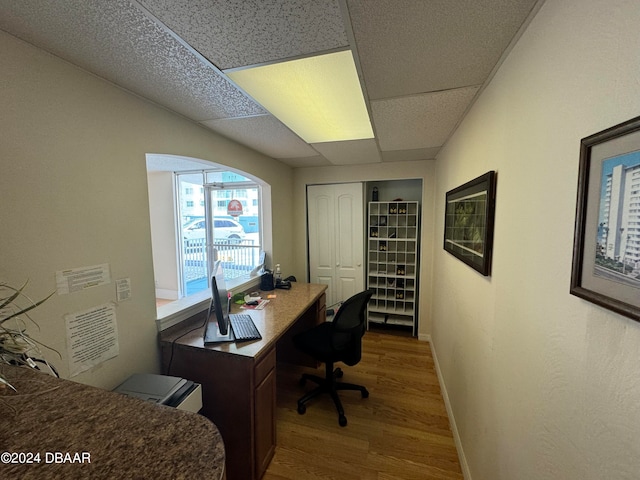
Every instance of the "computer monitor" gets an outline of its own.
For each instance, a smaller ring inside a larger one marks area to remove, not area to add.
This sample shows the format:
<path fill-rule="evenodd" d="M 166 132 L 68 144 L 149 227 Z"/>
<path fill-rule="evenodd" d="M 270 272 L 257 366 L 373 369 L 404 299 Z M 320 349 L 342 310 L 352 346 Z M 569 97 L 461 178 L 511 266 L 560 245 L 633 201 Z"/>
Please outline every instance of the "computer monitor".
<path fill-rule="evenodd" d="M 224 342 L 230 342 L 235 340 L 232 329 L 229 326 L 229 319 L 230 303 L 224 277 L 222 268 L 217 268 L 211 280 L 211 286 L 212 294 L 209 309 L 207 315 L 207 322 L 205 330 L 204 341 L 205 345 Z"/>

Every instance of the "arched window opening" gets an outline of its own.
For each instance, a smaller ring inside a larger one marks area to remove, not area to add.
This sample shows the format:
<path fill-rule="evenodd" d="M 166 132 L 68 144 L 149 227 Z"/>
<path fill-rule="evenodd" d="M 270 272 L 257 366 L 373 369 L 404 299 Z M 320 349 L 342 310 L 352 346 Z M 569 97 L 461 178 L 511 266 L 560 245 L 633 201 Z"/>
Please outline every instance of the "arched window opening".
<path fill-rule="evenodd" d="M 210 278 L 213 261 L 220 261 L 230 288 L 248 281 L 258 274 L 264 261 L 264 218 L 263 211 L 265 190 L 269 191 L 268 186 L 248 174 L 207 162 L 175 156 L 148 154 L 147 161 L 150 215 L 156 299 L 159 315 L 162 307 L 179 303 L 190 304 L 208 297 L 210 290 Z"/>

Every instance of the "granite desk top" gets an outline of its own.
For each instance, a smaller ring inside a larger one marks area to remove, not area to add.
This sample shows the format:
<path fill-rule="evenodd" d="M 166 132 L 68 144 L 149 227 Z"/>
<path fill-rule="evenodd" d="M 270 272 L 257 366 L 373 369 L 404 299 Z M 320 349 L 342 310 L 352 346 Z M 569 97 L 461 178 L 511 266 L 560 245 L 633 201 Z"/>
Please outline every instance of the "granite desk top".
<path fill-rule="evenodd" d="M 201 415 L 151 403 L 135 398 L 66 380 L 56 378 L 30 369 L 0 365 L 0 371 L 16 389 L 16 393 L 7 388 L 0 389 L 0 479 L 152 479 L 156 480 L 191 478 L 220 480 L 223 476 L 225 455 L 221 434 L 213 423 Z"/>

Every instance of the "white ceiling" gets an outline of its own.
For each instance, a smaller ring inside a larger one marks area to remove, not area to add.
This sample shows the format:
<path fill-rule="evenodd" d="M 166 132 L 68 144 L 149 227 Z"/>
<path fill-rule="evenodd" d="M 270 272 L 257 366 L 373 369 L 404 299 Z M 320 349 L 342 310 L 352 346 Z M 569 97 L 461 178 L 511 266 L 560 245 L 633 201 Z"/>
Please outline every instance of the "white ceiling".
<path fill-rule="evenodd" d="M 18 37 L 145 98 L 162 105 L 240 143 L 293 166 L 346 165 L 434 158 L 524 27 L 544 0 L 202 0 L 0 0 L 0 29 Z M 225 70 L 344 49 L 352 49 L 375 133 L 375 139 L 307 144 L 229 80 Z"/>

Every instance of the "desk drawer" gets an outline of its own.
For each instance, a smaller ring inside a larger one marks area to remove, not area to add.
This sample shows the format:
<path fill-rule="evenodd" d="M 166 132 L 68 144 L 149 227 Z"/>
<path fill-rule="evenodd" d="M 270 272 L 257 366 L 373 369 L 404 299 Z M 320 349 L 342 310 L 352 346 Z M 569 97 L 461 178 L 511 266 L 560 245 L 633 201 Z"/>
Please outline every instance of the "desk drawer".
<path fill-rule="evenodd" d="M 275 452 L 276 442 L 276 373 L 275 369 L 276 361 L 276 350 L 274 346 L 255 366 L 255 382 L 254 437 L 255 441 L 254 460 L 254 479 L 260 479 L 266 470 Z"/>
<path fill-rule="evenodd" d="M 317 302 L 317 310 L 320 311 L 326 309 L 326 295 L 324 292 L 319 298 Z"/>
<path fill-rule="evenodd" d="M 272 369 L 274 369 L 276 364 L 276 352 L 275 348 L 271 348 L 271 350 L 260 360 L 259 360 L 255 366 L 255 384 L 256 386 L 260 384 Z"/>

